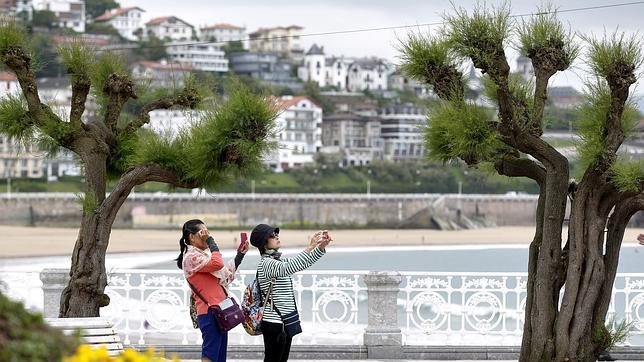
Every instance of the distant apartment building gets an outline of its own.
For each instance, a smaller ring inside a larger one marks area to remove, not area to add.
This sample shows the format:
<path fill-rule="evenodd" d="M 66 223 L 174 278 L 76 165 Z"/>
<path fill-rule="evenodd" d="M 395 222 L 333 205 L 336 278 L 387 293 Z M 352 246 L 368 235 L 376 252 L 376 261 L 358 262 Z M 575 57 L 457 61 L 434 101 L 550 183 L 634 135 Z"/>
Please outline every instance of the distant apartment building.
<path fill-rule="evenodd" d="M 135 62 L 132 66 L 132 75 L 134 79 L 152 88 L 157 88 L 161 87 L 168 88 L 178 88 L 183 87 L 184 81 L 193 69 L 192 66 L 177 62 L 168 62 L 164 60 L 159 61 L 141 61 Z"/>
<path fill-rule="evenodd" d="M 384 158 L 387 160 L 399 161 L 410 160 L 418 160 L 425 157 L 425 148 L 422 128 L 427 122 L 426 114 L 423 110 L 414 104 L 410 103 L 400 103 L 386 106 L 382 108 L 380 112 L 381 130 L 381 135 L 384 141 Z"/>
<path fill-rule="evenodd" d="M 388 89 L 388 80 L 390 73 L 390 67 L 383 59 L 373 58 L 366 58 L 358 59 L 339 57 L 326 57 L 323 48 L 314 43 L 304 56 L 303 64 L 298 70 L 298 77 L 304 81 L 311 81 L 316 83 L 321 87 L 332 87 L 340 91 L 360 92 L 366 90 L 378 90 L 383 91 Z"/>
<path fill-rule="evenodd" d="M 221 45 L 215 44 L 195 44 L 187 41 L 169 43 L 166 51 L 171 60 L 191 67 L 196 70 L 221 73 L 226 73 L 229 69 L 228 59 L 225 57 L 225 53 L 222 49 Z"/>
<path fill-rule="evenodd" d="M 322 108 L 309 98 L 304 96 L 284 96 L 276 100 L 282 111 L 276 121 L 278 132 L 278 149 L 264 161 L 269 167 L 277 172 L 289 168 L 296 168 L 314 162 L 314 155 L 319 152 L 322 145 L 321 138 L 321 126 L 323 114 Z"/>
<path fill-rule="evenodd" d="M 583 95 L 578 91 L 574 88 L 570 86 L 554 86 L 548 88 L 548 101 L 551 106 L 556 108 L 565 109 L 573 109 L 580 105 L 583 100 Z"/>
<path fill-rule="evenodd" d="M 144 37 L 150 37 L 153 33 L 156 38 L 172 41 L 187 41 L 193 39 L 193 36 L 196 35 L 194 27 L 185 21 L 174 16 L 168 16 L 164 17 L 160 17 L 149 20 L 145 25 L 145 29 L 146 29 Z"/>
<path fill-rule="evenodd" d="M 292 64 L 284 59 L 280 59 L 276 54 L 249 52 L 242 52 L 238 53 L 229 54 L 230 66 L 235 74 L 249 76 L 271 86 L 289 88 L 296 91 L 302 88 L 301 82 L 292 75 Z"/>
<path fill-rule="evenodd" d="M 0 99 L 10 94 L 14 94 L 15 95 L 19 94 L 20 89 L 18 81 L 16 76 L 13 72 L 5 71 L 0 71 Z"/>
<path fill-rule="evenodd" d="M 33 0 L 32 3 L 33 9 L 40 11 L 47 10 L 53 12 L 56 16 L 58 20 L 58 26 L 60 27 L 72 29 L 80 34 L 85 32 L 86 15 L 85 10 L 85 1 L 81 0 Z"/>
<path fill-rule="evenodd" d="M 44 172 L 45 168 L 44 157 L 43 153 L 39 151 L 32 145 L 24 145 L 9 139 L 5 135 L 0 135 L 0 178 L 41 178 L 45 176 Z"/>
<path fill-rule="evenodd" d="M 0 16 L 11 19 L 19 19 L 23 21 L 31 21 L 33 14 L 32 0 L 0 0 Z"/>
<path fill-rule="evenodd" d="M 220 23 L 209 26 L 202 27 L 200 30 L 200 40 L 205 41 L 228 42 L 241 41 L 245 49 L 249 49 L 249 44 L 247 38 L 246 28 L 224 23 Z"/>
<path fill-rule="evenodd" d="M 338 153 L 342 155 L 342 166 L 358 166 L 367 165 L 374 161 L 384 159 L 384 141 L 381 135 L 381 122 L 378 116 L 366 116 L 348 112 L 342 112 L 333 114 L 324 117 L 322 124 L 322 142 L 324 152 L 334 153 Z"/>
<path fill-rule="evenodd" d="M 94 22 L 108 24 L 115 28 L 122 37 L 131 41 L 136 41 L 140 39 L 140 35 L 142 35 L 143 22 L 142 15 L 146 11 L 138 7 L 126 7 L 124 8 L 119 8 L 110 10 L 94 19 Z"/>
<path fill-rule="evenodd" d="M 534 76 L 534 71 L 531 59 L 528 57 L 522 55 L 517 58 L 516 63 L 517 67 L 515 72 L 520 75 L 523 79 L 531 82 Z"/>
<path fill-rule="evenodd" d="M 304 53 L 301 41 L 301 34 L 303 27 L 292 25 L 287 27 L 261 28 L 256 31 L 249 34 L 250 42 L 250 49 L 252 52 L 267 53 L 272 53 L 284 57 L 293 59 L 297 61 L 301 60 Z"/>
<path fill-rule="evenodd" d="M 429 86 L 415 79 L 410 78 L 403 74 L 402 70 L 397 70 L 391 74 L 389 80 L 389 88 L 393 90 L 404 91 L 408 91 L 412 93 L 420 98 L 428 98 L 434 96 L 434 93 L 430 90 Z"/>

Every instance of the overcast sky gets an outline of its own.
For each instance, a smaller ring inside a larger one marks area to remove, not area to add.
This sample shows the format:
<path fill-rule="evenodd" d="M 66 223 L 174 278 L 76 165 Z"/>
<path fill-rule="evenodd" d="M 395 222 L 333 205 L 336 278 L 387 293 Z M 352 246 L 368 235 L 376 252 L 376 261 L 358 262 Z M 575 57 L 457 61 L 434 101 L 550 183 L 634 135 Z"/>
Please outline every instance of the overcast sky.
<path fill-rule="evenodd" d="M 250 33 L 260 27 L 299 25 L 304 27 L 303 34 L 312 33 L 440 22 L 442 14 L 452 8 L 449 0 L 321 0 L 316 2 L 301 0 L 162 0 L 120 0 L 121 6 L 138 6 L 146 10 L 146 18 L 174 15 L 196 26 L 223 22 L 245 26 Z M 398 63 L 397 52 L 395 48 L 398 38 L 404 38 L 408 30 L 399 29 L 347 34 L 304 37 L 303 42 L 306 49 L 314 43 L 324 46 L 326 55 L 365 56 L 381 56 Z M 639 32 L 644 14 L 644 4 L 559 14 L 562 20 L 577 32 L 601 34 L 606 30 L 611 32 L 617 29 L 628 32 Z M 560 0 L 551 2 L 561 10 L 584 7 L 631 2 L 624 0 Z M 582 85 L 579 77 L 584 75 L 583 70 L 578 68 L 556 76 L 555 84 L 570 84 L 578 88 Z M 534 13 L 536 1 L 517 0 L 511 2 L 513 14 Z M 471 8 L 475 1 L 454 0 L 455 5 Z M 422 32 L 435 31 L 436 27 L 422 27 L 409 29 Z M 487 0 L 487 4 L 497 4 L 501 1 Z M 510 53 L 512 58 L 517 55 Z"/>

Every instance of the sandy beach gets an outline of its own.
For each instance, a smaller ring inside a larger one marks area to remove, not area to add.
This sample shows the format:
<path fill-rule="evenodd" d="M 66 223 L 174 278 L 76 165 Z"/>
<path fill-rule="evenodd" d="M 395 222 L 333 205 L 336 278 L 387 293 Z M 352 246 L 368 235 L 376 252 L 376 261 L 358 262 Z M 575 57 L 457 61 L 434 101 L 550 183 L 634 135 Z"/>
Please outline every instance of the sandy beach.
<path fill-rule="evenodd" d="M 533 239 L 534 227 L 500 227 L 483 229 L 456 231 L 444 231 L 415 229 L 405 230 L 383 229 L 330 231 L 334 239 L 334 246 L 340 247 L 359 246 L 443 245 L 490 244 L 527 244 Z M 49 228 L 10 226 L 0 226 L 0 257 L 42 256 L 51 255 L 71 255 L 77 235 L 77 229 L 69 228 Z M 171 251 L 178 250 L 179 230 L 148 230 L 114 229 L 112 233 L 108 253 L 156 251 Z M 287 229 L 280 232 L 283 247 L 304 246 L 313 230 L 293 230 Z M 234 248 L 240 231 L 227 231 L 213 230 L 212 233 L 223 250 Z M 635 243 L 638 233 L 644 233 L 644 229 L 632 229 L 625 231 L 624 244 Z"/>

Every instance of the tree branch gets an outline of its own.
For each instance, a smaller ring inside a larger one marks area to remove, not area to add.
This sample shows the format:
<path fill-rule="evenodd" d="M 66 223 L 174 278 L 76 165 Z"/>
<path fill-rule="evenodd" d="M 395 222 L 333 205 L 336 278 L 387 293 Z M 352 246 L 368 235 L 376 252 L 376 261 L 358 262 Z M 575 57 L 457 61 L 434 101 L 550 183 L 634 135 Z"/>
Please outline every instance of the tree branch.
<path fill-rule="evenodd" d="M 149 112 L 161 109 L 169 109 L 173 107 L 180 107 L 190 109 L 194 108 L 201 102 L 201 98 L 196 89 L 190 88 L 185 88 L 177 94 L 157 99 L 145 105 L 139 113 L 138 118 L 129 124 L 125 128 L 124 132 L 129 133 L 134 133 L 150 121 Z"/>
<path fill-rule="evenodd" d="M 138 166 L 126 172 L 120 179 L 115 187 L 101 206 L 102 211 L 106 213 L 107 220 L 111 223 L 116 216 L 116 214 L 135 186 L 148 182 L 159 182 L 182 188 L 195 188 L 199 186 L 196 182 L 189 182 L 181 180 L 177 174 L 159 165 L 154 164 Z"/>
<path fill-rule="evenodd" d="M 619 259 L 619 255 L 624 234 L 627 225 L 632 216 L 639 211 L 644 210 L 644 192 L 637 195 L 632 196 L 617 203 L 615 208 L 608 221 L 608 234 L 606 240 L 606 252 L 604 256 L 605 272 L 604 283 L 601 290 L 601 296 L 595 310 L 598 316 L 599 320 L 605 319 L 611 299 L 613 285 L 617 270 Z"/>
<path fill-rule="evenodd" d="M 12 47 L 3 54 L 3 60 L 6 65 L 14 71 L 18 80 L 24 95 L 26 99 L 31 119 L 38 125 L 42 125 L 43 121 L 41 117 L 42 113 L 42 108 L 47 106 L 42 104 L 39 96 L 35 77 L 35 73 L 31 67 L 31 57 L 20 47 Z"/>
<path fill-rule="evenodd" d="M 103 88 L 103 92 L 107 95 L 109 100 L 105 112 L 105 124 L 112 133 L 115 133 L 118 120 L 124 105 L 130 98 L 137 99 L 134 89 L 134 85 L 129 76 L 112 73 L 107 79 Z"/>
<path fill-rule="evenodd" d="M 89 93 L 91 85 L 91 81 L 87 75 L 81 75 L 72 82 L 72 95 L 70 117 L 70 121 L 74 127 L 80 128 L 83 124 L 81 121 L 82 116 L 85 110 L 86 105 L 87 97 Z"/>
<path fill-rule="evenodd" d="M 506 154 L 493 165 L 499 174 L 511 177 L 527 177 L 536 181 L 540 187 L 544 185 L 546 177 L 546 172 L 544 168 L 536 162 L 526 158 L 515 157 L 514 155 Z"/>

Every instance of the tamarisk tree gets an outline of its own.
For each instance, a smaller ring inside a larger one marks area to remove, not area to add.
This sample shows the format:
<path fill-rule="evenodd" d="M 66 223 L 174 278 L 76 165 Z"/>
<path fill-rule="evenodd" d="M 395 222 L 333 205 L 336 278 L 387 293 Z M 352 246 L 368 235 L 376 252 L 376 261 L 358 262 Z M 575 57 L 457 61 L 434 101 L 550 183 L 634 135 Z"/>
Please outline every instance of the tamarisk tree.
<path fill-rule="evenodd" d="M 637 114 L 629 97 L 642 57 L 640 40 L 618 33 L 601 37 L 582 36 L 585 43 L 584 57 L 591 72 L 578 124 L 581 141 L 577 147 L 583 170 L 578 182 L 571 179 L 570 161 L 542 138 L 548 83 L 552 76 L 568 69 L 582 48 L 557 18 L 556 12 L 544 11 L 521 21 L 513 21 L 508 5 L 495 8 L 478 7 L 469 11 L 458 8 L 445 16 L 445 25 L 437 35 L 412 34 L 400 44 L 402 66 L 407 75 L 430 85 L 443 102 L 429 113 L 425 138 L 430 156 L 445 161 L 460 159 L 470 166 L 489 165 L 499 174 L 511 177 L 526 177 L 535 181 L 540 189 L 536 214 L 536 232 L 530 245 L 525 320 L 520 361 L 592 361 L 615 341 L 605 325 L 623 237 L 627 223 L 636 212 L 644 209 L 644 169 L 642 161 L 630 161 L 619 155 L 618 150 L 635 124 Z M 464 99 L 465 82 L 460 67 L 464 60 L 470 60 L 484 75 L 485 93 L 497 107 L 498 113 Z M 521 54 L 531 59 L 535 76 L 532 83 L 511 74 L 505 51 L 510 42 L 516 44 Z M 571 204 L 567 237 L 562 237 L 568 199 Z"/>
<path fill-rule="evenodd" d="M 229 91 L 227 101 L 216 104 L 207 95 L 206 89 L 188 78 L 180 89 L 162 89 L 149 92 L 132 117 L 125 114 L 123 107 L 145 93 L 146 87 L 137 85 L 130 76 L 122 59 L 111 53 L 99 54 L 79 42 L 59 47 L 59 56 L 71 79 L 72 97 L 68 117 L 59 116 L 40 98 L 34 72 L 34 60 L 24 32 L 15 23 L 0 24 L 0 60 L 16 74 L 23 94 L 3 98 L 0 102 L 0 133 L 25 142 L 39 142 L 48 147 L 68 149 L 82 162 L 85 180 L 82 220 L 72 256 L 70 280 L 61 297 L 60 317 L 85 317 L 98 316 L 100 307 L 108 305 L 109 297 L 103 292 L 106 286 L 105 255 L 116 214 L 134 187 L 150 181 L 161 182 L 178 188 L 215 187 L 261 168 L 262 156 L 273 148 L 274 122 L 279 109 L 266 97 L 258 96 L 240 86 Z M 160 109 L 200 109 L 201 117 L 175 137 L 164 136 L 142 127 L 150 121 L 149 112 Z M 98 115 L 89 121 L 82 121 L 89 95 L 94 96 L 99 106 Z M 107 196 L 106 189 L 108 179 L 115 180 L 115 186 Z"/>

